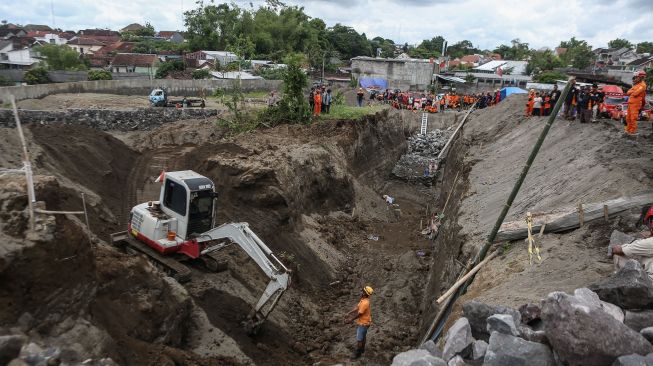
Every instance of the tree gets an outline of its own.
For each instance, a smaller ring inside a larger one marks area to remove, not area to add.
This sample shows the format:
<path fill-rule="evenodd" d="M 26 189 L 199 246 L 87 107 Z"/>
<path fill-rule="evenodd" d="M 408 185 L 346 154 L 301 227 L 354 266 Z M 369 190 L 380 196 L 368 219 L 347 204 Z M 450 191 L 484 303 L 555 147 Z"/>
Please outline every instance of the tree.
<path fill-rule="evenodd" d="M 112 80 L 112 75 L 109 71 L 103 70 L 90 70 L 87 77 L 89 81 L 100 80 Z"/>
<path fill-rule="evenodd" d="M 43 45 L 34 47 L 34 50 L 40 54 L 45 60 L 44 65 L 51 70 L 85 70 L 86 66 L 78 53 L 70 47 L 66 45 L 43 44 Z"/>
<path fill-rule="evenodd" d="M 209 71 L 205 69 L 197 69 L 192 72 L 192 78 L 195 79 L 207 79 L 211 78 L 211 75 Z"/>
<path fill-rule="evenodd" d="M 302 55 L 298 54 L 293 54 L 286 57 L 284 61 L 287 66 L 284 71 L 283 82 L 283 97 L 276 106 L 271 106 L 261 112 L 258 117 L 259 122 L 268 126 L 273 126 L 284 123 L 306 123 L 310 121 L 311 112 L 303 91 L 307 86 L 308 80 L 307 76 L 301 68 L 301 66 L 304 61 Z"/>
<path fill-rule="evenodd" d="M 510 60 L 523 60 L 527 58 L 531 53 L 528 43 L 524 43 L 517 39 L 513 39 L 510 46 L 506 45 L 501 45 L 496 48 L 493 52 L 501 55 L 503 59 Z"/>
<path fill-rule="evenodd" d="M 574 36 L 568 41 L 562 41 L 559 46 L 559 47 L 568 49 L 560 58 L 565 66 L 570 65 L 575 68 L 580 69 L 584 69 L 588 67 L 593 63 L 594 55 L 591 46 L 587 44 L 587 42 L 583 40 L 577 40 Z"/>
<path fill-rule="evenodd" d="M 144 27 L 133 32 L 134 35 L 144 37 L 153 37 L 156 33 L 154 27 L 148 22 L 146 22 Z"/>
<path fill-rule="evenodd" d="M 226 4 L 215 5 L 213 0 L 206 6 L 202 0 L 198 2 L 199 8 L 184 12 L 184 23 L 187 28 L 187 37 L 191 50 L 195 51 L 203 49 L 208 50 L 225 50 L 227 46 L 237 35 L 235 29 L 238 22 L 241 11 L 235 4 L 230 5 Z"/>
<path fill-rule="evenodd" d="M 11 86 L 15 85 L 15 83 L 3 76 L 0 76 L 0 86 Z"/>
<path fill-rule="evenodd" d="M 526 68 L 526 72 L 529 76 L 534 73 L 538 73 L 544 71 L 549 71 L 563 66 L 562 61 L 550 50 L 546 50 L 542 51 L 532 51 L 530 58 Z"/>
<path fill-rule="evenodd" d="M 41 66 L 30 69 L 24 75 L 24 79 L 26 83 L 30 85 L 43 84 L 50 83 L 51 81 L 48 75 L 48 70 L 44 67 Z"/>
<path fill-rule="evenodd" d="M 622 48 L 626 48 L 630 49 L 634 48 L 632 43 L 625 39 L 617 38 L 608 42 L 608 47 L 611 48 L 618 48 L 616 49 Z"/>
<path fill-rule="evenodd" d="M 472 84 L 476 79 L 472 74 L 468 72 L 465 77 L 465 83 Z"/>
<path fill-rule="evenodd" d="M 457 58 L 462 57 L 466 55 L 479 53 L 482 51 L 479 49 L 474 47 L 471 41 L 467 40 L 463 40 L 452 45 L 448 47 L 446 54 L 453 58 Z"/>
<path fill-rule="evenodd" d="M 174 71 L 181 71 L 185 70 L 185 65 L 183 61 L 179 60 L 173 61 L 168 61 L 161 63 L 157 70 L 155 74 L 155 79 L 162 79 L 166 77 L 170 73 Z"/>
<path fill-rule="evenodd" d="M 548 72 L 543 72 L 538 74 L 533 77 L 533 81 L 535 82 L 542 83 L 546 83 L 550 84 L 554 83 L 558 80 L 565 80 L 568 78 L 563 74 L 558 72 L 552 71 L 546 71 Z"/>
<path fill-rule="evenodd" d="M 653 42 L 640 42 L 642 43 L 638 43 L 637 46 L 636 52 L 639 53 L 646 53 L 653 54 Z"/>

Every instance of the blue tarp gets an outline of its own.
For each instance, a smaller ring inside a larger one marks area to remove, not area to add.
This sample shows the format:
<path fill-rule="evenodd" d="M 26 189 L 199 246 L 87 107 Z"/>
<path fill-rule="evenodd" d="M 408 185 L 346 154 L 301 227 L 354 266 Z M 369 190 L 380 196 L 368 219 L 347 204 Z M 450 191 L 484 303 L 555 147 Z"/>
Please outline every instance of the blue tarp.
<path fill-rule="evenodd" d="M 523 89 L 516 87 L 505 87 L 500 90 L 501 100 L 503 100 L 507 97 L 512 94 L 522 94 L 527 93 L 527 91 Z"/>
<path fill-rule="evenodd" d="M 384 91 L 387 87 L 388 84 L 386 79 L 381 78 L 377 78 L 361 77 L 359 80 L 359 85 L 363 88 L 367 89 L 368 91 L 373 90 L 380 90 Z"/>

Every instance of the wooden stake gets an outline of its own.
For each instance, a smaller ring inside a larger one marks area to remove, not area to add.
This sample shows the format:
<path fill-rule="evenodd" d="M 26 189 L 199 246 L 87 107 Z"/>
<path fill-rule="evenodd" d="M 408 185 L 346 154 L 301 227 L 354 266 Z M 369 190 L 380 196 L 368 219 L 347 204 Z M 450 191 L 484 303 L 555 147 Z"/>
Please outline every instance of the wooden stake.
<path fill-rule="evenodd" d="M 21 142 L 23 153 L 23 161 L 26 177 L 26 187 L 28 195 L 28 206 L 30 218 L 29 220 L 30 226 L 30 230 L 34 230 L 35 225 L 34 210 L 35 195 L 34 193 L 33 180 L 30 161 L 26 143 L 22 129 L 21 123 L 19 118 L 15 100 L 15 98 L 12 94 L 10 97 L 11 102 L 17 129 Z"/>
<path fill-rule="evenodd" d="M 487 263 L 492 259 L 498 255 L 499 251 L 497 250 L 488 256 L 464 276 L 460 279 L 446 292 L 441 297 L 436 300 L 437 304 L 440 304 L 450 296 L 462 285 L 471 277 L 477 272 Z"/>
<path fill-rule="evenodd" d="M 608 206 L 607 205 L 603 205 L 604 221 L 608 222 L 609 218 Z"/>
<path fill-rule="evenodd" d="M 539 234 L 540 239 L 542 237 L 546 227 L 546 224 L 542 224 Z"/>
<path fill-rule="evenodd" d="M 420 219 L 420 233 L 423 229 L 423 221 L 424 220 Z"/>
<path fill-rule="evenodd" d="M 582 227 L 584 223 L 584 214 L 582 202 L 579 201 L 578 206 L 579 222 L 579 226 Z"/>

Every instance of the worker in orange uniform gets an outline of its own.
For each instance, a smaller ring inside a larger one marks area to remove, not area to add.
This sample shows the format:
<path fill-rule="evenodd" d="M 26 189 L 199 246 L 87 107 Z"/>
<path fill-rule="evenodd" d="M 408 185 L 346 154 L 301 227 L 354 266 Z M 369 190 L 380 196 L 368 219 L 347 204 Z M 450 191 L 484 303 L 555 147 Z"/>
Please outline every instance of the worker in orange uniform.
<path fill-rule="evenodd" d="M 637 122 L 643 103 L 646 91 L 646 84 L 644 80 L 647 74 L 641 70 L 636 72 L 633 78 L 633 87 L 628 90 L 627 94 L 629 97 L 625 131 L 629 136 L 635 136 L 637 132 Z"/>
<path fill-rule="evenodd" d="M 315 92 L 314 97 L 314 111 L 313 115 L 316 116 L 320 116 L 321 109 L 322 103 L 322 99 L 321 94 L 319 89 L 318 88 Z"/>
<path fill-rule="evenodd" d="M 345 316 L 345 324 L 351 323 L 352 321 L 357 320 L 357 330 L 356 335 L 357 347 L 353 355 L 354 359 L 359 358 L 364 352 L 366 341 L 366 336 L 368 329 L 372 322 L 371 311 L 371 307 L 369 299 L 373 292 L 372 286 L 365 286 L 362 290 L 361 298 L 357 305 Z"/>
<path fill-rule="evenodd" d="M 528 101 L 526 105 L 526 116 L 532 116 L 533 111 L 534 107 L 535 91 L 532 89 L 531 89 L 528 95 Z"/>

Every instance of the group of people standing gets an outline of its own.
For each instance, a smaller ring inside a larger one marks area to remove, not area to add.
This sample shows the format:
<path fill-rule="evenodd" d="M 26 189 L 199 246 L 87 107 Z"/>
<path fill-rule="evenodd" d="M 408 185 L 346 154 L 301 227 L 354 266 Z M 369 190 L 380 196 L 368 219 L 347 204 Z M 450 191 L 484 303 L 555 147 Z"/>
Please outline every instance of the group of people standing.
<path fill-rule="evenodd" d="M 561 92 L 555 84 L 553 90 L 548 93 L 544 92 L 539 92 L 532 89 L 529 92 L 528 97 L 528 101 L 526 105 L 526 116 L 549 116 L 553 107 L 560 97 Z"/>
<path fill-rule="evenodd" d="M 313 111 L 313 116 L 319 116 L 323 112 L 327 114 L 330 112 L 330 107 L 332 103 L 332 98 L 331 89 L 328 89 L 323 85 L 321 86 L 312 87 L 308 96 L 310 106 Z"/>
<path fill-rule="evenodd" d="M 475 104 L 480 108 L 488 107 L 496 104 L 500 102 L 500 92 L 492 93 L 465 94 L 447 93 L 439 95 L 423 93 L 411 93 L 407 92 L 393 91 L 387 89 L 382 93 L 375 93 L 371 94 L 370 99 L 379 101 L 388 104 L 397 109 L 405 109 L 415 111 L 422 110 L 431 113 L 445 112 L 447 110 L 456 110 L 460 111 L 468 108 Z"/>

